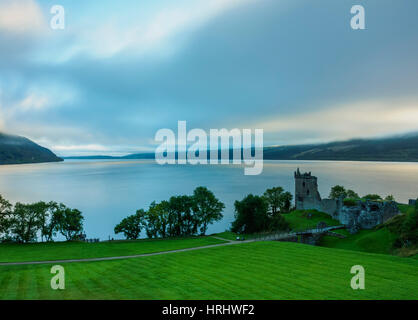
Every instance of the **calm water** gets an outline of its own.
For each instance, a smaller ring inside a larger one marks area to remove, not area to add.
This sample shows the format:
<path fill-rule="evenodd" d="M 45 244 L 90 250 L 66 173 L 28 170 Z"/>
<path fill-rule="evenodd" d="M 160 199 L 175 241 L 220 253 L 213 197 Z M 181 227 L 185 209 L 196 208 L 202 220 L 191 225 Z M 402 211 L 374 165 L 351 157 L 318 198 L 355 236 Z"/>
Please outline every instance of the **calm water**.
<path fill-rule="evenodd" d="M 173 195 L 191 194 L 196 186 L 207 186 L 226 206 L 223 220 L 209 228 L 208 232 L 220 232 L 229 227 L 233 217 L 233 202 L 250 193 L 262 194 L 267 187 L 280 186 L 294 193 L 293 173 L 298 166 L 303 171 L 310 171 L 318 177 L 319 189 L 322 197 L 326 197 L 333 185 L 340 184 L 352 189 L 362 195 L 369 193 L 377 193 L 383 196 L 393 194 L 398 202 L 406 202 L 409 198 L 418 198 L 418 163 L 341 162 L 313 161 L 265 161 L 263 173 L 258 176 L 244 176 L 243 167 L 229 165 L 225 166 L 159 165 L 153 161 L 143 160 L 126 160 L 122 161 L 104 160 L 69 160 L 59 163 L 0 166 L 0 194 L 12 202 L 58 201 L 81 210 L 85 217 L 85 227 L 88 237 L 106 239 L 110 236 L 117 238 L 113 233 L 114 226 L 124 217 L 135 212 L 138 208 L 147 208 L 152 201 L 161 201 Z"/>

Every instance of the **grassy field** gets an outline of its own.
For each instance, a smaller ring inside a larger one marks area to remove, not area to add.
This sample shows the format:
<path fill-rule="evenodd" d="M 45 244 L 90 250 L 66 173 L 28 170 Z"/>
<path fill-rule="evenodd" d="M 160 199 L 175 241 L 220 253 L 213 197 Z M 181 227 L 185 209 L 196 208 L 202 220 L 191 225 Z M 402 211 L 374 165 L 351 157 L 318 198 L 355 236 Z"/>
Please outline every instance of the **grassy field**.
<path fill-rule="evenodd" d="M 0 262 L 12 262 L 33 261 L 90 258 L 118 256 L 132 255 L 173 250 L 194 247 L 216 244 L 226 242 L 221 240 L 210 237 L 197 237 L 195 238 L 167 239 L 155 240 L 117 241 L 93 243 L 79 242 L 33 243 L 35 244 L 0 244 Z"/>
<path fill-rule="evenodd" d="M 323 236 L 319 244 L 318 245 L 327 247 L 332 248 L 336 248 L 366 252 L 380 253 L 385 254 L 391 254 L 393 250 L 393 245 L 396 235 L 392 233 L 386 228 L 384 228 L 377 230 L 360 230 L 357 234 L 351 235 L 345 230 L 337 230 L 348 237 L 344 239 L 340 239 L 335 237 L 329 236 Z"/>
<path fill-rule="evenodd" d="M 288 214 L 283 214 L 283 216 L 290 226 L 291 230 L 297 230 L 313 228 L 317 227 L 319 222 L 325 222 L 327 225 L 332 226 L 341 225 L 337 220 L 332 219 L 330 215 L 314 210 L 296 210 Z M 309 214 L 311 215 L 309 218 Z"/>
<path fill-rule="evenodd" d="M 0 299 L 7 299 L 418 299 L 418 260 L 391 256 L 311 246 L 296 243 L 276 242 L 254 242 L 199 250 L 123 260 L 64 264 L 66 275 L 66 290 L 55 291 L 50 288 L 50 265 L 0 266 Z M 366 275 L 365 290 L 354 290 L 350 288 L 351 267 L 358 264 L 364 266 Z"/>

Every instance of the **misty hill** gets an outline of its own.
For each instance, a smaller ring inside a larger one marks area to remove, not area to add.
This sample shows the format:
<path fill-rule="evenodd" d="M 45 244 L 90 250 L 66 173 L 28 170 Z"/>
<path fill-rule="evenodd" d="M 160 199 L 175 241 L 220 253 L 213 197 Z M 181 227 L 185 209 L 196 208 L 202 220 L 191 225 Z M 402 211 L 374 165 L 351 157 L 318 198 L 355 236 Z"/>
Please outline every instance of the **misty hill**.
<path fill-rule="evenodd" d="M 347 141 L 337 142 L 322 144 L 302 145 L 275 147 L 266 147 L 264 150 L 264 159 L 277 160 L 335 160 L 358 161 L 409 161 L 414 162 L 418 161 L 418 133 L 401 136 L 377 139 L 355 139 Z"/>
<path fill-rule="evenodd" d="M 53 162 L 62 161 L 62 159 L 58 157 L 52 152 L 48 149 L 41 146 L 26 138 L 18 136 L 11 135 L 0 133 L 0 164 L 17 164 L 30 163 Z"/>
<path fill-rule="evenodd" d="M 418 162 L 418 133 L 388 138 L 374 139 L 357 139 L 321 144 L 293 145 L 286 146 L 268 147 L 264 147 L 264 160 L 324 160 L 357 161 L 403 161 Z M 120 157 L 102 156 L 72 157 L 66 157 L 74 159 L 154 159 L 154 153 L 137 153 Z M 232 157 L 232 150 L 230 150 L 230 157 Z"/>

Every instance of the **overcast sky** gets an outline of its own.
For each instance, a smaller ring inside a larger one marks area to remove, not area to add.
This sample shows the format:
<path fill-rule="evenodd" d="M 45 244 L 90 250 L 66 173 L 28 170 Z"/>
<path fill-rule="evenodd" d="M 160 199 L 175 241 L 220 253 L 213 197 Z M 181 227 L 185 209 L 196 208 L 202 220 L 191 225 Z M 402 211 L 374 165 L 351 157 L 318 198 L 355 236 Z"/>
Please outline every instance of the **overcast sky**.
<path fill-rule="evenodd" d="M 50 148 L 59 155 L 98 154 L 121 154 L 155 149 L 154 134 L 161 128 L 176 128 L 178 120 L 186 120 L 189 129 L 232 128 L 264 128 L 264 145 L 277 145 L 319 142 L 361 137 L 371 137 L 418 131 L 418 2 L 414 0 L 146 0 L 137 1 L 0 0 L 0 131 L 22 135 Z M 356 4 L 364 5 L 366 12 L 366 30 L 351 30 L 350 25 L 350 8 Z M 66 24 L 64 31 L 50 29 L 51 7 L 55 4 L 64 5 Z"/>

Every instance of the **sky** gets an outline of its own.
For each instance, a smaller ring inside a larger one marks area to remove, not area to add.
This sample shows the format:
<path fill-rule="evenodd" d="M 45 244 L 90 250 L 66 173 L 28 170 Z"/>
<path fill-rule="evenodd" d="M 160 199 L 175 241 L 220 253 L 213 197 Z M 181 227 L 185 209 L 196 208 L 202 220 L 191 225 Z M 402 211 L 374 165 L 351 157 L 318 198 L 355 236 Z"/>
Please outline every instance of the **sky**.
<path fill-rule="evenodd" d="M 176 130 L 178 121 L 186 120 L 188 129 L 264 129 L 264 145 L 283 145 L 324 142 L 361 137 L 379 137 L 418 131 L 418 2 L 413 0 L 157 0 L 126 1 L 22 0 L 0 0 L 0 131 L 25 136 L 63 156 L 102 154 L 116 155 L 155 150 L 154 136 L 159 129 L 168 128 Z M 364 5 L 366 30 L 354 30 L 350 27 L 351 7 L 357 4 Z M 65 27 L 62 31 L 50 28 L 51 6 L 61 4 L 65 10 Z"/>

